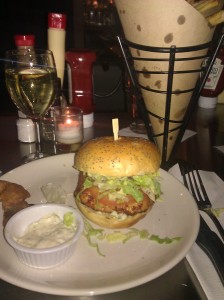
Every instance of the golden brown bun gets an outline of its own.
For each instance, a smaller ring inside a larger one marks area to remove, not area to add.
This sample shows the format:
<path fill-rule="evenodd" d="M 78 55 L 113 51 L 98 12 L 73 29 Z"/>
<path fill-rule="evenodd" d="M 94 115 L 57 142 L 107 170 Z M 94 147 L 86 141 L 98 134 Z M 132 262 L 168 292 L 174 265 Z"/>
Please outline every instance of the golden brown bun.
<path fill-rule="evenodd" d="M 147 173 L 154 173 L 159 169 L 161 161 L 161 157 L 156 146 L 148 140 L 146 139 L 134 137 L 120 137 L 117 141 L 112 136 L 108 137 L 103 137 L 91 140 L 86 143 L 81 147 L 76 155 L 75 154 L 74 167 L 79 171 L 106 176 L 114 176 L 118 177 L 140 175 Z"/>
<path fill-rule="evenodd" d="M 78 207 L 84 216 L 91 221 L 96 224 L 100 226 L 105 228 L 116 229 L 123 228 L 127 228 L 135 224 L 141 219 L 145 217 L 149 210 L 151 210 L 151 209 L 153 205 L 153 201 L 147 212 L 138 213 L 133 216 L 127 216 L 127 218 L 123 220 L 120 220 L 115 217 L 112 216 L 108 213 L 98 213 L 92 209 L 84 205 L 76 198 L 76 203 Z"/>

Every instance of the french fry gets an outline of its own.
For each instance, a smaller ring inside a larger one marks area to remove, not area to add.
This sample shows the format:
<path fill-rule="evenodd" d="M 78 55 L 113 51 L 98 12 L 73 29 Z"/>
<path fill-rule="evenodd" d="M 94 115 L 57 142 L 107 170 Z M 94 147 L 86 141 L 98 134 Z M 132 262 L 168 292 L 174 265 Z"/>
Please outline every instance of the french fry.
<path fill-rule="evenodd" d="M 222 10 L 206 18 L 210 25 L 212 26 L 216 26 L 221 23 L 224 22 L 224 10 Z"/>
<path fill-rule="evenodd" d="M 219 5 L 219 1 L 217 0 L 202 0 L 198 2 L 195 2 L 195 3 L 191 5 L 202 14 L 206 13 L 208 11 L 212 8 L 217 7 Z"/>
<path fill-rule="evenodd" d="M 193 0 L 186 0 L 186 2 L 187 2 L 191 5 L 192 5 L 197 1 Z"/>
<path fill-rule="evenodd" d="M 203 15 L 211 26 L 216 26 L 219 24 L 224 22 L 224 10 L 222 10 L 224 2 L 223 0 L 185 0 L 200 13 Z"/>

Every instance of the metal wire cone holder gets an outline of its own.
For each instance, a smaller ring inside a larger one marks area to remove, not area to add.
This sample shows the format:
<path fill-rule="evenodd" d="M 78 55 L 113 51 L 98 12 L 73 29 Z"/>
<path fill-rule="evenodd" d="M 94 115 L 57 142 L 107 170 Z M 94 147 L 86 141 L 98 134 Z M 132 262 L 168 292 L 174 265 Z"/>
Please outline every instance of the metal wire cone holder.
<path fill-rule="evenodd" d="M 122 53 L 128 73 L 130 77 L 137 102 L 138 108 L 145 124 L 148 137 L 148 139 L 156 144 L 156 137 L 163 136 L 162 159 L 161 167 L 165 168 L 170 164 L 180 142 L 188 125 L 193 112 L 198 102 L 199 97 L 214 63 L 215 59 L 224 39 L 224 33 L 215 44 L 214 51 L 208 59 L 206 64 L 201 64 L 200 68 L 191 70 L 187 69 L 179 71 L 175 71 L 175 64 L 177 61 L 181 61 L 201 59 L 207 59 L 207 54 L 198 56 L 197 51 L 210 48 L 212 42 L 190 47 L 180 47 L 172 46 L 169 48 L 151 47 L 151 46 L 142 45 L 131 42 L 124 38 L 119 36 L 117 37 Z M 154 115 L 151 111 L 147 110 L 144 100 L 142 96 L 141 89 L 143 89 L 157 93 L 161 93 L 166 94 L 165 116 Z M 192 95 L 184 116 L 182 120 L 179 121 L 170 119 L 171 101 L 172 95 L 176 93 L 180 94 L 192 91 Z M 141 73 L 149 75 L 154 74 L 167 74 L 167 88 L 165 91 L 152 89 L 147 86 L 140 85 L 136 76 Z M 173 91 L 173 78 L 174 74 L 189 74 L 198 73 L 199 77 L 195 86 L 193 89 Z M 139 70 L 137 72 L 134 68 L 134 62 L 138 60 L 145 61 L 168 61 L 168 69 L 163 71 Z M 133 57 L 130 52 L 129 48 L 150 52 L 163 53 L 168 53 L 167 58 L 153 58 Z M 163 120 L 164 124 L 164 129 L 162 133 L 155 135 L 151 126 L 149 116 L 152 115 L 160 120 Z M 167 157 L 168 134 L 174 130 L 179 130 L 179 131 L 174 145 L 168 160 Z M 191 57 L 184 57 L 184 54 L 189 52 L 193 52 L 197 54 Z M 172 123 L 176 126 L 169 131 L 169 124 Z M 182 57 L 176 57 L 176 53 L 181 53 Z"/>

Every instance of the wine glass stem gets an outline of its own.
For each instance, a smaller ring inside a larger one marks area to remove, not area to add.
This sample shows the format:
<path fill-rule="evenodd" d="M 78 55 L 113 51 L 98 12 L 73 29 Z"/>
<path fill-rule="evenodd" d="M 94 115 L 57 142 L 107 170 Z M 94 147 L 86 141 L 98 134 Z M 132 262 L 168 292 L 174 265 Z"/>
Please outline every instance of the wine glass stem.
<path fill-rule="evenodd" d="M 41 153 L 42 151 L 41 147 L 40 134 L 40 119 L 35 119 L 37 118 L 33 119 L 34 124 L 35 128 L 36 140 L 36 151 L 37 153 Z"/>

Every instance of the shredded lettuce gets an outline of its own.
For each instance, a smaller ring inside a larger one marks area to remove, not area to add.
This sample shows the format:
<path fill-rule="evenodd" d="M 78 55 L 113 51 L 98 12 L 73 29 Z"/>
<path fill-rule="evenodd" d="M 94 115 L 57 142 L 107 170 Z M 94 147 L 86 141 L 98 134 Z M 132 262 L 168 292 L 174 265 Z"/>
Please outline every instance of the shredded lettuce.
<path fill-rule="evenodd" d="M 143 240 L 144 239 L 149 239 L 149 232 L 146 230 L 139 230 L 135 228 L 131 228 L 126 232 L 121 231 L 117 231 L 110 233 L 106 234 L 105 237 L 107 241 L 111 243 L 116 242 L 120 242 L 125 243 L 129 241 L 130 239 L 138 237 L 139 238 Z"/>
<path fill-rule="evenodd" d="M 106 234 L 106 237 L 105 237 L 108 242 L 111 243 L 121 242 L 125 243 L 132 238 L 136 237 L 137 235 L 137 233 L 133 231 L 125 232 L 127 233 L 119 231 L 117 231 L 110 233 Z"/>
<path fill-rule="evenodd" d="M 100 240 L 102 238 L 104 231 L 104 229 L 96 228 L 95 228 L 86 220 L 84 220 L 85 227 L 85 231 L 87 232 L 90 237 L 95 237 L 99 238 L 100 236 Z"/>
<path fill-rule="evenodd" d="M 83 185 L 84 185 L 84 188 L 88 188 L 92 187 L 93 183 L 93 181 L 88 177 L 86 177 L 86 178 Z"/>
<path fill-rule="evenodd" d="M 100 175 L 94 174 L 88 174 L 84 182 L 84 188 L 89 188 L 87 187 L 95 186 L 99 187 L 102 193 L 110 191 L 110 196 L 113 200 L 125 198 L 123 197 L 127 194 L 133 196 L 137 202 L 143 201 L 143 195 L 142 191 L 149 195 L 152 200 L 155 200 L 161 196 L 161 191 L 159 179 L 159 172 L 155 172 L 157 173 L 141 175 L 129 177 L 108 177 Z"/>
<path fill-rule="evenodd" d="M 155 241 L 160 244 L 170 244 L 176 241 L 180 241 L 181 239 L 181 237 L 175 237 L 171 238 L 167 237 L 161 238 L 157 235 L 152 235 L 148 238 L 150 239 L 148 240 Z"/>
<path fill-rule="evenodd" d="M 97 252 L 100 256 L 105 257 L 105 255 L 100 251 L 98 243 L 93 241 L 93 238 L 99 239 L 100 240 L 104 238 L 104 230 L 102 229 L 97 229 L 92 226 L 85 218 L 84 221 L 84 236 L 85 236 L 87 240 L 89 245 L 94 248 L 96 248 Z"/>
<path fill-rule="evenodd" d="M 222 214 L 223 212 L 224 214 L 224 208 L 209 208 L 208 210 L 211 211 L 218 219 Z"/>
<path fill-rule="evenodd" d="M 64 214 L 63 218 L 63 222 L 67 227 L 71 227 L 76 225 L 76 222 L 75 217 L 72 212 L 68 212 Z"/>
<path fill-rule="evenodd" d="M 138 238 L 142 240 L 147 240 L 151 241 L 156 242 L 159 244 L 170 244 L 181 240 L 181 237 L 175 237 L 171 238 L 167 237 L 162 238 L 157 235 L 152 234 L 151 236 L 147 229 L 140 230 L 136 228 L 131 228 L 127 230 L 118 230 L 110 232 L 107 232 L 103 229 L 95 228 L 86 220 L 84 220 L 85 228 L 84 232 L 84 236 L 86 237 L 88 242 L 91 247 L 96 248 L 97 252 L 100 256 L 105 257 L 105 254 L 102 253 L 99 246 L 99 241 L 106 241 L 110 243 L 126 243 L 132 239 L 134 238 Z"/>

